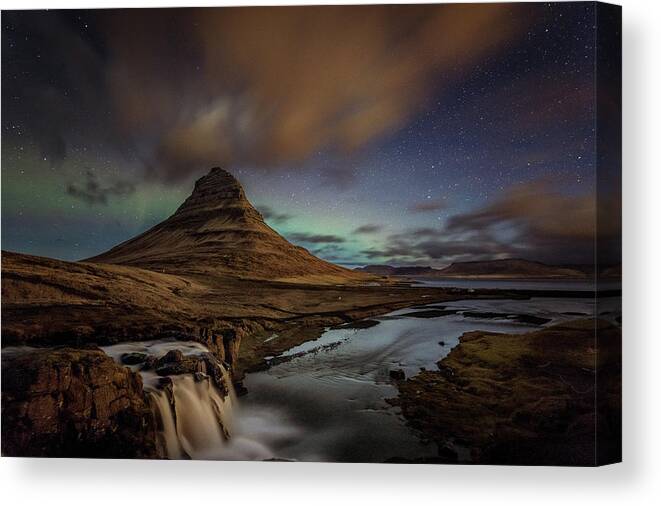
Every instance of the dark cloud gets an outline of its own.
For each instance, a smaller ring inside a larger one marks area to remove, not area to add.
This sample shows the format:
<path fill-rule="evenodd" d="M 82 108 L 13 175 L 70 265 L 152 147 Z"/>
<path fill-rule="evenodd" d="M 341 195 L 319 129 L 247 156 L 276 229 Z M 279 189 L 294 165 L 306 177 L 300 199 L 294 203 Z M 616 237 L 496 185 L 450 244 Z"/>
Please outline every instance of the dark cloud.
<path fill-rule="evenodd" d="M 423 237 L 433 237 L 438 236 L 441 230 L 437 228 L 425 227 L 416 228 L 404 234 L 395 234 L 390 236 L 391 240 L 411 239 L 419 239 Z"/>
<path fill-rule="evenodd" d="M 345 243 L 345 238 L 336 235 L 326 234 L 313 234 L 302 232 L 297 232 L 295 233 L 287 234 L 287 238 L 293 242 L 298 243 L 298 242 L 303 243 L 315 244 L 320 243 Z"/>
<path fill-rule="evenodd" d="M 409 211 L 413 213 L 419 213 L 434 212 L 444 210 L 449 206 L 445 200 L 428 200 L 426 201 L 420 202 L 410 206 Z"/>
<path fill-rule="evenodd" d="M 423 228 L 389 236 L 384 247 L 368 249 L 362 252 L 369 259 L 382 259 L 390 263 L 447 263 L 455 261 L 482 260 L 517 257 L 557 264 L 580 263 L 591 264 L 594 260 L 596 239 L 597 201 L 595 194 L 590 192 L 579 195 L 563 195 L 551 180 L 545 179 L 511 187 L 503 195 L 484 207 L 471 212 L 455 215 L 449 219 L 444 229 Z M 609 245 L 619 241 L 621 231 L 618 211 L 620 204 L 619 197 L 604 195 L 599 200 L 600 231 L 599 244 L 603 251 L 619 251 Z M 602 258 L 605 263 L 618 262 L 617 258 Z"/>
<path fill-rule="evenodd" d="M 352 264 L 354 260 L 353 255 L 348 252 L 343 246 L 342 244 L 334 243 L 328 243 L 321 246 L 312 248 L 311 251 L 314 255 L 331 262 L 344 265 L 348 265 Z"/>
<path fill-rule="evenodd" d="M 315 255 L 321 257 L 325 259 L 333 262 L 340 261 L 350 261 L 350 258 L 346 251 L 342 245 L 342 243 L 325 243 L 320 246 L 316 246 L 310 250 Z"/>
<path fill-rule="evenodd" d="M 135 190 L 135 185 L 127 181 L 115 181 L 109 184 L 104 185 L 92 170 L 88 170 L 85 174 L 85 181 L 82 183 L 71 183 L 67 185 L 66 192 L 71 196 L 92 205 L 99 204 L 106 205 L 110 196 L 123 196 L 132 194 Z"/>
<path fill-rule="evenodd" d="M 486 231 L 503 224 L 507 224 L 518 228 L 530 235 L 562 236 L 567 238 L 582 239 L 593 238 L 596 213 L 595 196 L 592 192 L 578 196 L 561 194 L 554 187 L 554 181 L 546 179 L 513 186 L 490 204 L 480 209 L 451 217 L 447 224 L 447 231 L 451 233 L 478 231 Z"/>
<path fill-rule="evenodd" d="M 426 233 L 422 235 L 416 230 L 390 236 L 383 248 L 371 248 L 361 252 L 369 259 L 384 259 L 383 261 L 397 265 L 426 265 L 430 264 L 441 265 L 455 261 L 484 260 L 513 255 L 517 250 L 513 247 L 507 247 L 486 237 L 479 238 L 475 237 L 469 241 L 445 238 L 441 230 L 424 229 Z"/>
<path fill-rule="evenodd" d="M 478 233 L 497 239 L 504 246 L 511 244 L 518 245 L 518 249 L 526 253 L 526 258 L 553 263 L 593 263 L 595 254 L 597 213 L 597 193 L 591 192 L 578 195 L 565 195 L 559 191 L 553 181 L 545 179 L 515 186 L 491 204 L 473 212 L 454 216 L 447 223 L 447 233 L 471 236 Z M 599 236 L 600 247 L 619 240 L 621 232 L 618 210 L 621 204 L 619 196 L 599 195 L 599 210 L 604 226 L 600 227 Z M 507 238 L 502 238 L 504 230 Z"/>
<path fill-rule="evenodd" d="M 352 232 L 355 234 L 373 234 L 378 232 L 382 230 L 383 226 L 382 225 L 374 224 L 367 224 L 357 228 Z"/>
<path fill-rule="evenodd" d="M 275 224 L 283 224 L 287 222 L 293 218 L 293 216 L 289 214 L 285 213 L 279 213 L 275 211 L 271 208 L 267 206 L 258 206 L 257 208 L 258 210 L 266 221 L 271 222 Z"/>

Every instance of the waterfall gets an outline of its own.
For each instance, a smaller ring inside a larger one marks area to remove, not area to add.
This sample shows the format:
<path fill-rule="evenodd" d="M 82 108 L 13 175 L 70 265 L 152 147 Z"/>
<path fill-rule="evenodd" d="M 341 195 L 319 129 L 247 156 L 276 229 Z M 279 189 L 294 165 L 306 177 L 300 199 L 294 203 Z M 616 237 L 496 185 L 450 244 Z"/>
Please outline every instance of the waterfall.
<path fill-rule="evenodd" d="M 166 456 L 173 459 L 179 459 L 183 457 L 181 446 L 177 434 L 174 414 L 171 408 L 170 401 L 165 391 L 160 391 L 156 390 L 149 393 L 150 402 L 152 409 L 158 416 L 161 422 L 161 427 Z"/>
<path fill-rule="evenodd" d="M 152 369 L 146 369 L 143 362 L 133 365 L 127 365 L 135 372 L 139 372 L 143 380 L 144 389 L 156 418 L 162 444 L 167 458 L 174 459 L 190 458 L 199 459 L 223 453 L 231 435 L 233 413 L 237 402 L 231 374 L 224 365 L 216 363 L 221 372 L 222 384 L 220 389 L 209 375 L 198 373 L 186 373 L 167 376 L 170 381 L 163 387 L 163 378 Z M 157 360 L 170 350 L 179 350 L 187 356 L 199 356 L 208 350 L 198 343 L 164 340 L 128 343 L 123 343 L 101 348 L 109 355 L 121 364 L 124 354 L 137 353 Z"/>
<path fill-rule="evenodd" d="M 202 458 L 211 453 L 217 453 L 226 443 L 230 436 L 233 398 L 229 373 L 225 370 L 224 379 L 230 391 L 224 397 L 208 376 L 198 380 L 190 373 L 171 377 L 172 381 L 171 390 L 150 389 L 148 392 L 153 400 L 152 405 L 160 421 L 162 434 L 168 458 Z"/>

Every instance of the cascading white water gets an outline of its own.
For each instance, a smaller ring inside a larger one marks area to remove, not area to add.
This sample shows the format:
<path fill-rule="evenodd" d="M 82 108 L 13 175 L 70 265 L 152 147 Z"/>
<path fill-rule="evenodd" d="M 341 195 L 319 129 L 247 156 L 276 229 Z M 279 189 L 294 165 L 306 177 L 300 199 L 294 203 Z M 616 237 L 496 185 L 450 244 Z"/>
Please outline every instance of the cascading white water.
<path fill-rule="evenodd" d="M 198 381 L 190 373 L 172 377 L 172 399 L 164 390 L 153 390 L 148 393 L 155 398 L 154 404 L 162 421 L 162 430 L 169 458 L 202 458 L 211 452 L 220 450 L 229 437 L 232 413 L 232 404 L 231 395 L 223 396 L 208 377 Z"/>
<path fill-rule="evenodd" d="M 141 364 L 127 366 L 142 375 L 145 392 L 149 395 L 150 404 L 159 422 L 160 430 L 167 457 L 172 459 L 191 458 L 205 458 L 205 456 L 221 453 L 231 434 L 233 407 L 237 402 L 230 372 L 221 364 L 217 364 L 222 372 L 223 387 L 227 393 L 223 395 L 210 376 L 196 377 L 192 374 L 181 374 L 168 376 L 171 382 L 166 388 L 161 386 L 161 377 L 151 370 L 144 370 Z M 127 353 L 142 353 L 157 359 L 172 350 L 178 350 L 189 356 L 198 355 L 207 351 L 201 344 L 172 341 L 151 341 L 149 342 L 126 343 L 102 348 L 106 353 L 121 363 L 121 357 Z"/>
<path fill-rule="evenodd" d="M 167 395 L 164 391 L 153 391 L 149 393 L 152 410 L 160 417 L 166 454 L 170 458 L 175 459 L 179 459 L 183 457 L 181 446 L 179 442 L 173 410 L 171 408 L 170 402 Z"/>

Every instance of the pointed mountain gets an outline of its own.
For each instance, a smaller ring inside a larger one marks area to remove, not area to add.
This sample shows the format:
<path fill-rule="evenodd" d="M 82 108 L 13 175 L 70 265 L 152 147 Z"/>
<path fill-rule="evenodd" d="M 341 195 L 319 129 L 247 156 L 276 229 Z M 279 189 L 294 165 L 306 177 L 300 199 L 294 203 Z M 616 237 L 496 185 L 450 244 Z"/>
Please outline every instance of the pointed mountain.
<path fill-rule="evenodd" d="M 220 168 L 213 168 L 207 175 L 197 180 L 193 192 L 172 216 L 140 235 L 86 261 L 90 262 L 129 265 L 159 272 L 262 279 L 334 283 L 355 280 L 365 280 L 365 276 L 317 258 L 305 249 L 292 244 L 266 224 L 262 216 L 249 202 L 241 185 L 230 173 Z"/>

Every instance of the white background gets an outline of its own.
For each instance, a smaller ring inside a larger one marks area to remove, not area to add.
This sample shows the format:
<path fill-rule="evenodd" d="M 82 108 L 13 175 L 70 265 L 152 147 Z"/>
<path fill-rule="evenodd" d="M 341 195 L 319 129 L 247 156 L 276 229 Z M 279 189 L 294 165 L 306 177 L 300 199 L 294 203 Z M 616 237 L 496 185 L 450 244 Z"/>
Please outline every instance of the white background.
<path fill-rule="evenodd" d="M 659 149 L 661 145 L 660 113 L 661 1 L 623 0 L 624 30 L 624 238 L 624 464 L 595 469 L 569 468 L 524 468 L 483 466 L 377 465 L 261 463 L 61 460 L 0 458 L 0 494 L 5 504 L 89 505 L 124 504 L 182 504 L 242 506 L 246 504 L 329 505 L 359 504 L 402 505 L 423 501 L 441 504 L 528 505 L 625 505 L 661 504 L 660 406 L 661 402 L 659 369 L 661 326 L 656 320 L 661 314 L 659 267 L 661 260 L 659 245 L 661 187 Z M 82 7 L 251 4 L 247 2 L 141 0 L 135 3 L 102 0 L 0 1 L 2 9 L 58 7 L 78 8 Z M 272 1 L 257 0 L 258 4 L 279 4 Z"/>

